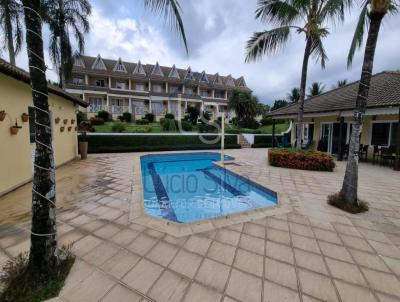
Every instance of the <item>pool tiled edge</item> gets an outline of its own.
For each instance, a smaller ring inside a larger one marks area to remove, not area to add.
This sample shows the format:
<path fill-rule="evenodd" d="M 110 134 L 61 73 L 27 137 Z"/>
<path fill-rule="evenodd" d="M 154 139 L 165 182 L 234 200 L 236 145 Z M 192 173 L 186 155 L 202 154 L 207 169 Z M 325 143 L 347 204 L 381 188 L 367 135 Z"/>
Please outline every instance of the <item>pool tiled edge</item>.
<path fill-rule="evenodd" d="M 289 202 L 283 198 L 279 192 L 276 192 L 278 197 L 278 205 L 265 208 L 261 208 L 233 214 L 221 217 L 207 219 L 197 222 L 181 224 L 159 218 L 146 214 L 144 210 L 144 201 L 140 156 L 144 154 L 135 154 L 134 157 L 132 188 L 131 201 L 129 213 L 129 219 L 130 223 L 136 223 L 159 231 L 164 232 L 176 237 L 180 237 L 207 231 L 211 231 L 218 228 L 236 224 L 238 223 L 247 222 L 265 217 L 283 214 L 291 212 L 291 208 Z M 230 170 L 225 165 L 225 169 L 237 175 L 239 174 Z M 219 162 L 215 162 L 216 165 L 221 166 Z M 253 183 L 262 186 L 256 182 L 252 180 Z"/>

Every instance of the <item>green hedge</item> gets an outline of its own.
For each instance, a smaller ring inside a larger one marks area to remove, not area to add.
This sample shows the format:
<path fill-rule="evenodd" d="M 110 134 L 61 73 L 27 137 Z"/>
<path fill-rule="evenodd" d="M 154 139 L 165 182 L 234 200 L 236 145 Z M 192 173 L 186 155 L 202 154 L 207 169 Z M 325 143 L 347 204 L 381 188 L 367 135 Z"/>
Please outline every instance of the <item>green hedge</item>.
<path fill-rule="evenodd" d="M 88 153 L 95 153 L 120 152 L 151 151 L 161 151 L 184 150 L 211 149 L 215 149 L 220 148 L 220 142 L 212 145 L 206 144 L 201 141 L 198 135 L 88 135 Z M 237 139 L 236 135 L 225 135 L 225 148 L 229 149 L 241 147 L 237 143 Z M 202 135 L 209 140 L 215 139 L 217 135 Z"/>
<path fill-rule="evenodd" d="M 251 146 L 254 148 L 268 148 L 272 147 L 272 136 L 262 135 L 255 135 L 254 138 L 254 144 Z"/>

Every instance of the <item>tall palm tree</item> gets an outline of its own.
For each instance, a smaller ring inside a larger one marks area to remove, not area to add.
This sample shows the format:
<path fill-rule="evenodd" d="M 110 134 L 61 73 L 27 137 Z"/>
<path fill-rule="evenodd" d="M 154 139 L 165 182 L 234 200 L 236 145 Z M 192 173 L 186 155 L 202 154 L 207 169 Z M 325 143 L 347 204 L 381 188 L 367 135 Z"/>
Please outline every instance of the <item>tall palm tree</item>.
<path fill-rule="evenodd" d="M 44 62 L 42 32 L 42 22 L 40 14 L 42 10 L 43 0 L 22 0 L 24 7 L 27 46 L 32 90 L 33 104 L 35 108 L 35 128 L 36 150 L 35 154 L 32 199 L 32 216 L 31 245 L 29 259 L 29 270 L 31 274 L 41 276 L 49 274 L 55 266 L 57 261 L 56 219 L 55 206 L 56 202 L 54 170 L 54 155 L 51 147 L 52 133 L 49 112 L 48 93 Z M 180 32 L 187 50 L 187 45 L 182 20 L 180 15 L 181 11 L 177 0 L 147 0 L 146 2 L 149 8 L 168 17 L 172 24 Z"/>
<path fill-rule="evenodd" d="M 369 29 L 364 53 L 364 57 L 361 74 L 353 117 L 352 132 L 350 139 L 349 150 L 349 155 L 342 187 L 340 194 L 344 202 L 354 206 L 358 206 L 358 161 L 360 133 L 367 104 L 368 97 L 372 73 L 376 47 L 379 33 L 382 21 L 388 12 L 396 12 L 400 5 L 393 0 L 366 0 L 363 4 L 351 45 L 348 57 L 348 66 L 351 66 L 354 56 L 355 50 L 361 47 L 364 35 L 365 29 Z"/>
<path fill-rule="evenodd" d="M 9 55 L 10 63 L 15 66 L 16 64 L 15 57 L 21 49 L 23 38 L 23 33 L 21 21 L 22 15 L 22 8 L 19 2 L 12 0 L 0 0 L 0 27 L 4 33 L 4 49 L 8 49 Z"/>
<path fill-rule="evenodd" d="M 308 89 L 308 97 L 316 96 L 324 92 L 325 86 L 321 84 L 323 83 L 317 82 L 313 82 L 309 88 Z"/>
<path fill-rule="evenodd" d="M 78 48 L 78 55 L 84 53 L 84 34 L 89 32 L 89 23 L 88 18 L 91 13 L 91 6 L 88 0 L 55 0 L 53 1 L 48 1 L 48 4 L 46 18 L 49 24 L 50 34 L 49 52 L 52 63 L 57 69 L 59 77 L 59 86 L 64 87 L 66 81 L 71 77 L 74 60 L 74 54 L 71 43 L 70 37 L 70 33 L 73 33 L 77 42 Z"/>
<path fill-rule="evenodd" d="M 232 92 L 228 101 L 228 108 L 234 111 L 237 117 L 237 122 L 242 121 L 243 119 L 248 117 L 251 118 L 256 116 L 258 111 L 257 108 L 258 101 L 257 97 L 251 95 L 251 93 L 246 91 L 241 91 L 236 89 L 232 91 Z"/>
<path fill-rule="evenodd" d="M 261 58 L 265 54 L 271 55 L 281 50 L 288 41 L 292 32 L 299 34 L 303 34 L 305 38 L 305 46 L 302 67 L 300 86 L 300 96 L 298 104 L 298 110 L 296 138 L 302 137 L 302 130 L 305 93 L 307 78 L 308 63 L 311 55 L 321 62 L 321 67 L 324 68 L 327 57 L 322 41 L 329 33 L 327 26 L 329 23 L 333 24 L 338 21 L 343 21 L 345 8 L 348 4 L 349 0 L 273 0 L 259 0 L 255 18 L 278 27 L 272 29 L 254 33 L 252 37 L 248 40 L 246 50 L 246 62 L 253 61 Z M 301 139 L 296 139 L 296 146 L 301 149 Z"/>
<path fill-rule="evenodd" d="M 293 87 L 295 88 L 292 88 L 290 92 L 287 96 L 289 101 L 293 103 L 297 103 L 299 101 L 300 97 L 300 89 L 297 87 Z"/>

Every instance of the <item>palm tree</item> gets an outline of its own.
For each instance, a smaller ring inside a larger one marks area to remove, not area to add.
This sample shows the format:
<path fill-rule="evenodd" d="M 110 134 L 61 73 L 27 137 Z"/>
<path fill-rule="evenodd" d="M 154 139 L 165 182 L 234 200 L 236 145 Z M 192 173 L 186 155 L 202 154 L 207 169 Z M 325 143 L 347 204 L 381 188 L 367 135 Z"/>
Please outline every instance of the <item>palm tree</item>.
<path fill-rule="evenodd" d="M 281 50 L 285 45 L 289 39 L 292 32 L 305 35 L 305 46 L 302 67 L 300 89 L 300 96 L 298 104 L 298 110 L 296 138 L 302 138 L 302 130 L 305 93 L 307 78 L 308 63 L 311 55 L 321 62 L 321 67 L 324 68 L 327 57 L 322 41 L 329 33 L 327 26 L 328 23 L 334 23 L 337 21 L 343 21 L 344 15 L 344 9 L 348 4 L 349 0 L 329 0 L 325 1 L 319 0 L 259 0 L 256 12 L 256 18 L 261 19 L 262 22 L 270 23 L 278 26 L 272 29 L 254 33 L 252 37 L 248 40 L 246 50 L 246 62 L 253 61 L 261 58 L 265 54 L 271 55 Z M 301 139 L 296 139 L 297 147 L 301 148 Z"/>
<path fill-rule="evenodd" d="M 317 82 L 313 82 L 309 88 L 308 89 L 308 97 L 316 96 L 320 94 L 324 91 L 325 87 L 322 83 Z"/>
<path fill-rule="evenodd" d="M 22 13 L 22 8 L 19 2 L 12 0 L 0 0 L 0 26 L 4 32 L 4 36 L 5 40 L 4 45 L 4 49 L 8 49 L 10 62 L 12 65 L 16 65 L 15 57 L 21 49 L 23 38 L 23 33 L 21 21 Z"/>
<path fill-rule="evenodd" d="M 300 89 L 296 87 L 295 87 L 293 88 L 292 88 L 290 93 L 287 94 L 288 100 L 293 103 L 297 103 L 299 101 L 300 97 Z"/>
<path fill-rule="evenodd" d="M 71 77 L 74 60 L 74 54 L 72 48 L 70 37 L 71 31 L 74 35 L 78 45 L 78 51 L 76 55 L 82 54 L 84 50 L 84 34 L 89 32 L 89 25 L 88 18 L 91 12 L 91 6 L 88 0 L 56 0 L 54 1 L 48 1 L 48 4 L 46 18 L 49 24 L 50 34 L 49 52 L 52 63 L 57 69 L 59 77 L 59 86 L 64 87 L 66 81 Z"/>
<path fill-rule="evenodd" d="M 347 79 L 342 79 L 344 80 L 338 80 L 336 86 L 336 88 L 342 87 L 347 85 L 348 81 Z"/>
<path fill-rule="evenodd" d="M 354 56 L 355 50 L 361 47 L 365 29 L 369 29 L 364 53 L 364 57 L 361 74 L 353 117 L 352 132 L 350 139 L 349 150 L 349 154 L 344 178 L 342 187 L 340 194 L 343 201 L 352 206 L 358 206 L 358 157 L 360 133 L 367 104 L 376 47 L 381 24 L 383 19 L 388 12 L 397 12 L 398 4 L 393 0 L 366 0 L 363 4 L 349 52 L 348 59 L 348 67 L 351 66 Z"/>
<path fill-rule="evenodd" d="M 54 155 L 51 147 L 52 137 L 51 123 L 49 112 L 48 93 L 43 52 L 42 23 L 40 13 L 42 8 L 43 0 L 22 0 L 24 7 L 27 46 L 32 90 L 33 104 L 35 108 L 35 128 L 36 150 L 35 154 L 32 199 L 32 212 L 31 245 L 29 257 L 29 272 L 35 276 L 47 276 L 56 265 L 57 259 L 56 220 L 55 206 L 56 202 L 54 168 Z M 145 2 L 150 9 L 163 14 L 168 17 L 172 25 L 181 34 L 186 50 L 187 46 L 182 20 L 180 15 L 181 9 L 177 0 L 146 0 Z"/>
<path fill-rule="evenodd" d="M 232 92 L 228 101 L 228 108 L 234 111 L 237 117 L 237 122 L 241 121 L 245 118 L 254 118 L 257 114 L 257 105 L 258 101 L 256 97 L 251 95 L 251 93 L 246 91 L 241 91 L 236 89 L 232 91 Z"/>

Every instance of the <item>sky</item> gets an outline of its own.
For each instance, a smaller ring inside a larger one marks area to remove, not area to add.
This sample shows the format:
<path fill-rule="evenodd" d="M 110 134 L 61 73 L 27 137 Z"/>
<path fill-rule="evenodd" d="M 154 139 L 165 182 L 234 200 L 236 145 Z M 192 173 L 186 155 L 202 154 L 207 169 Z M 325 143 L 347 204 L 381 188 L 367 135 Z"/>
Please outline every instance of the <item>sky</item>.
<path fill-rule="evenodd" d="M 183 19 L 189 46 L 188 56 L 179 37 L 162 18 L 151 13 L 144 8 L 142 0 L 92 0 L 92 14 L 90 18 L 91 32 L 86 36 L 85 54 L 94 56 L 100 53 L 103 58 L 117 59 L 121 57 L 123 61 L 136 62 L 140 59 L 142 63 L 153 64 L 157 61 L 162 65 L 171 66 L 175 63 L 177 67 L 186 69 L 189 65 L 195 71 L 205 71 L 211 74 L 218 72 L 221 76 L 231 74 L 235 78 L 244 76 L 249 87 L 262 103 L 271 104 L 277 99 L 286 99 L 289 91 L 300 84 L 301 66 L 305 44 L 303 36 L 293 33 L 289 42 L 279 54 L 264 57 L 261 61 L 254 63 L 245 63 L 245 48 L 246 42 L 254 31 L 272 29 L 270 25 L 262 23 L 254 18 L 257 0 L 181 0 Z M 360 9 L 357 5 L 347 14 L 345 22 L 334 27 L 330 26 L 330 35 L 324 41 L 329 60 L 324 70 L 311 58 L 308 75 L 308 86 L 313 82 L 321 82 L 327 90 L 331 89 L 338 80 L 356 81 L 360 77 L 363 51 L 358 51 L 351 69 L 346 68 L 347 55 Z M 374 73 L 386 70 L 400 70 L 400 13 L 396 16 L 386 16 L 381 30 L 375 57 Z M 27 69 L 26 48 L 17 56 L 17 66 Z M 48 47 L 49 33 L 45 27 L 44 32 L 44 46 Z M 57 74 L 50 70 L 47 76 L 53 80 L 57 80 Z M 51 67 L 46 49 L 45 54 L 49 67 Z M 7 53 L 3 51 L 2 56 L 7 58 Z"/>

